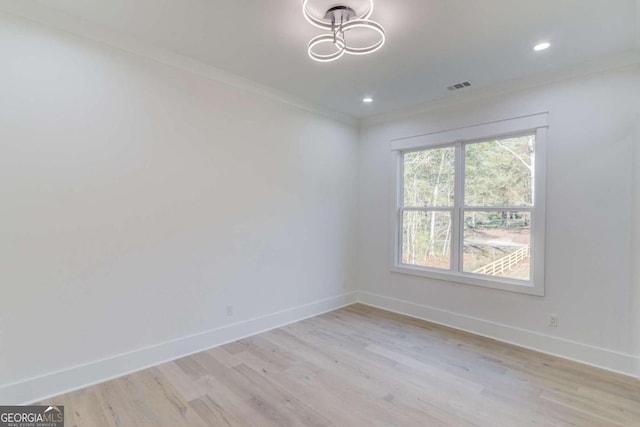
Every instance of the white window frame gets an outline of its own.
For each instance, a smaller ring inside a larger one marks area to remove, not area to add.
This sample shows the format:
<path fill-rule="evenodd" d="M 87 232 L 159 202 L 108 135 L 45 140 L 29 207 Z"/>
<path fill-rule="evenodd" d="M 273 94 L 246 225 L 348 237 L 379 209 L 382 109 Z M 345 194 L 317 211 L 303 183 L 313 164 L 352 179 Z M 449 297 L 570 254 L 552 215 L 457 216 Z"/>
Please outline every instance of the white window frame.
<path fill-rule="evenodd" d="M 391 254 L 391 271 L 399 273 L 453 282 L 539 296 L 544 296 L 546 205 L 546 165 L 547 113 L 545 112 L 439 132 L 395 139 L 391 141 L 393 162 L 392 189 Z M 531 134 L 535 134 L 535 190 L 533 207 L 512 208 L 508 211 L 526 211 L 531 213 L 531 276 L 529 281 L 461 272 L 459 250 L 463 243 L 464 219 L 463 210 L 502 211 L 506 209 L 487 207 L 464 207 L 464 173 L 463 144 Z M 452 211 L 452 246 L 451 250 L 452 270 L 448 270 L 404 264 L 401 262 L 402 250 L 403 174 L 403 153 L 446 146 L 455 146 L 455 177 L 454 208 L 426 208 L 429 211 Z"/>

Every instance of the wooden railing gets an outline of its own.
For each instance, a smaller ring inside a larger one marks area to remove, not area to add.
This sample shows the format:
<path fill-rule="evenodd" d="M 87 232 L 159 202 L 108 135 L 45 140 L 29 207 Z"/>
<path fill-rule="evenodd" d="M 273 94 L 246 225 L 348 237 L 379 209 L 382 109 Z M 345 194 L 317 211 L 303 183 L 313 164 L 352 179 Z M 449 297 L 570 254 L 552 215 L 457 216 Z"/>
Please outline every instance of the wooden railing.
<path fill-rule="evenodd" d="M 474 271 L 474 273 L 488 275 L 495 275 L 502 274 L 506 271 L 508 271 L 515 266 L 521 261 L 529 256 L 529 246 L 525 246 L 513 252 L 508 255 L 490 263 Z"/>

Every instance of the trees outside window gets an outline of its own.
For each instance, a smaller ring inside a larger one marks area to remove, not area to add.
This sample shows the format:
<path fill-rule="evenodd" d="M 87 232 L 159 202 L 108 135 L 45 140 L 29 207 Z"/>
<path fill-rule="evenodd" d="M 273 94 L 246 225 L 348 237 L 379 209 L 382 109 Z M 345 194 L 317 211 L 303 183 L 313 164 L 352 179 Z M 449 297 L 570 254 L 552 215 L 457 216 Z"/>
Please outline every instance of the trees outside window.
<path fill-rule="evenodd" d="M 544 212 L 536 207 L 536 185 L 539 180 L 536 175 L 541 169 L 536 163 L 539 156 L 537 144 L 538 131 L 511 136 L 459 142 L 431 147 L 401 151 L 399 159 L 399 192 L 397 212 L 397 266 L 438 273 L 445 278 L 448 273 L 460 277 L 478 278 L 482 281 L 500 281 L 513 285 L 533 286 L 535 243 L 533 229 L 539 216 Z"/>

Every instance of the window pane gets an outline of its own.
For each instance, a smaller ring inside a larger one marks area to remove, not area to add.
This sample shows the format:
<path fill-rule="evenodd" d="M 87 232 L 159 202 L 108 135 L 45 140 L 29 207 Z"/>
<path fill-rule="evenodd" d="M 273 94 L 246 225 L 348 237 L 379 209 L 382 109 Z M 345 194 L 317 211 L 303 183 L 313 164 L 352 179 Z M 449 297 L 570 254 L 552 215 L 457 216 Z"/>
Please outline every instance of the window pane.
<path fill-rule="evenodd" d="M 469 144 L 465 145 L 465 205 L 470 206 L 531 206 L 533 202 L 533 192 L 535 135 L 526 136 Z"/>
<path fill-rule="evenodd" d="M 524 280 L 530 280 L 530 271 L 531 213 L 527 212 L 491 212 L 465 211 L 464 216 L 465 229 L 464 236 L 463 271 L 472 273 Z"/>
<path fill-rule="evenodd" d="M 454 169 L 455 147 L 446 147 L 405 153 L 403 158 L 404 164 L 404 180 L 403 184 L 404 192 L 404 207 L 433 207 L 452 206 L 454 194 Z"/>
<path fill-rule="evenodd" d="M 402 222 L 402 263 L 407 264 L 446 269 L 450 269 L 451 227 L 451 212 L 444 212 L 404 211 Z"/>

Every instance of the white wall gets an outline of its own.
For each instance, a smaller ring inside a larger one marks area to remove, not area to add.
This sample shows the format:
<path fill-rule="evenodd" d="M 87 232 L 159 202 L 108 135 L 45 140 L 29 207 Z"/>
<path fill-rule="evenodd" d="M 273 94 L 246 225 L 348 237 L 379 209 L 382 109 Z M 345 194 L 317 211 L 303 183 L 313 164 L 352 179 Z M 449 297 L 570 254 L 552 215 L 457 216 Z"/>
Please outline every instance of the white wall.
<path fill-rule="evenodd" d="M 632 283 L 632 268 L 638 266 L 637 249 L 632 259 L 632 228 L 636 229 L 636 245 L 638 241 L 637 223 L 640 213 L 633 200 L 633 191 L 638 198 L 637 172 L 639 135 L 636 130 L 640 109 L 640 67 L 634 66 L 526 90 L 440 108 L 410 116 L 367 124 L 361 131 L 360 162 L 359 257 L 359 284 L 364 300 L 400 310 L 410 310 L 434 320 L 629 373 L 637 362 L 639 334 L 637 312 L 638 282 Z M 547 200 L 546 296 L 538 297 L 391 273 L 389 269 L 390 240 L 391 139 L 542 112 L 549 111 Z M 547 326 L 547 313 L 559 314 L 559 327 L 555 329 Z"/>
<path fill-rule="evenodd" d="M 359 286 L 368 302 L 407 301 L 421 306 L 438 321 L 469 319 L 468 328 L 485 334 L 502 325 L 524 336 L 549 338 L 603 351 L 603 360 L 581 359 L 615 369 L 620 366 L 606 359 L 640 354 L 640 276 L 637 259 L 640 255 L 640 181 L 639 68 L 612 71 L 508 95 L 448 107 L 362 128 L 359 142 L 354 128 L 303 110 L 78 37 L 0 13 L 0 337 L 0 403 L 19 403 L 159 360 L 156 346 L 180 341 L 164 358 L 208 344 L 215 334 L 193 335 L 246 321 L 219 340 L 272 325 L 261 317 L 276 312 L 277 322 L 332 306 L 336 297 Z M 548 187 L 547 274 L 546 296 L 542 298 L 389 273 L 390 139 L 542 111 L 550 111 Z M 548 329 L 546 313 L 559 313 L 560 328 Z M 108 358 L 146 348 L 143 359 Z M 103 360 L 117 360 L 106 370 L 85 368 Z M 558 354 L 579 358 L 570 348 L 559 346 Z M 235 316 L 224 315 L 227 304 L 234 304 Z M 46 375 L 71 369 L 75 376 Z"/>
<path fill-rule="evenodd" d="M 230 324 L 343 294 L 355 286 L 354 240 L 357 169 L 357 129 L 300 109 L 81 38 L 0 13 L 0 391 L 2 386 Z M 226 317 L 226 304 L 234 304 L 234 317 Z M 7 392 L 5 400 L 19 399 Z"/>

